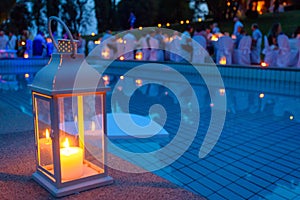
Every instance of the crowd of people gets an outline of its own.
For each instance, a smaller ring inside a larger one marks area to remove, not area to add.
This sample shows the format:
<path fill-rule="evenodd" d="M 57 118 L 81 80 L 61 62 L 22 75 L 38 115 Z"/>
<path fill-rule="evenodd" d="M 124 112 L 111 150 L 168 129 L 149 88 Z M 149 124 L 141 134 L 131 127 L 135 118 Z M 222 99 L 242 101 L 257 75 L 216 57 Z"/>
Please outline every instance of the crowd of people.
<path fill-rule="evenodd" d="M 6 57 L 10 58 L 21 57 L 27 58 L 36 57 L 44 57 L 51 56 L 52 53 L 57 51 L 56 50 L 51 39 L 45 36 L 45 35 L 42 31 L 38 31 L 35 36 L 31 35 L 28 30 L 23 30 L 21 34 L 17 36 L 13 33 L 9 31 L 7 35 L 3 30 L 0 30 L 0 58 Z M 78 53 L 85 53 L 85 41 L 78 32 L 73 35 L 73 39 L 77 40 L 77 47 Z M 57 41 L 57 34 L 56 32 L 52 34 Z M 66 39 L 68 38 L 67 34 L 63 34 L 63 38 Z"/>
<path fill-rule="evenodd" d="M 243 24 L 236 16 L 233 20 L 234 25 L 232 34 L 221 31 L 217 23 L 213 23 L 208 27 L 201 26 L 194 29 L 192 26 L 188 25 L 183 33 L 174 31 L 172 35 L 163 31 L 161 28 L 154 28 L 143 32 L 144 34 L 138 39 L 129 30 L 121 39 L 118 33 L 115 37 L 108 30 L 101 40 L 101 49 L 100 56 L 104 59 L 116 59 L 133 60 L 135 59 L 149 61 L 168 61 L 181 62 L 204 63 L 208 60 L 207 57 L 212 57 L 217 64 L 238 64 L 249 65 L 254 64 L 258 65 L 262 62 L 261 58 L 264 57 L 264 61 L 268 62 L 269 65 L 278 66 L 274 61 L 282 59 L 280 54 L 286 54 L 289 50 L 289 60 L 294 63 L 287 63 L 286 66 L 297 65 L 296 61 L 299 60 L 299 45 L 296 40 L 300 35 L 299 26 L 293 35 L 293 45 L 289 46 L 290 41 L 285 41 L 284 48 L 277 38 L 282 35 L 281 25 L 277 23 L 272 26 L 268 35 L 263 35 L 257 23 L 251 24 L 251 34 L 247 33 Z M 89 47 L 89 52 L 94 48 L 94 44 L 91 40 L 88 45 Z M 270 51 L 272 55 L 271 62 L 269 57 Z M 262 49 L 263 43 L 265 47 Z M 133 51 L 129 50 L 136 49 Z"/>
<path fill-rule="evenodd" d="M 79 33 L 72 35 L 77 42 L 78 53 L 89 53 L 101 42 L 99 55 L 103 59 L 141 60 L 148 61 L 166 61 L 181 62 L 204 63 L 208 60 L 208 57 L 212 57 L 217 64 L 241 64 L 245 65 L 258 64 L 262 62 L 261 58 L 264 57 L 264 61 L 271 66 L 298 66 L 300 62 L 299 48 L 300 32 L 300 26 L 296 29 L 292 39 L 288 38 L 282 31 L 280 23 L 275 23 L 270 29 L 268 35 L 263 35 L 259 28 L 259 24 L 253 23 L 251 27 L 252 34 L 247 33 L 243 24 L 236 16 L 233 20 L 234 26 L 231 34 L 227 32 L 222 32 L 216 22 L 207 27 L 202 25 L 195 28 L 188 24 L 183 34 L 176 31 L 172 32 L 166 32 L 160 28 L 149 28 L 142 32 L 142 35 L 137 38 L 133 31 L 127 31 L 123 34 L 112 35 L 110 30 L 106 31 L 99 42 L 89 41 L 87 45 L 85 39 L 83 39 Z M 55 50 L 52 42 L 50 38 L 46 38 L 44 34 L 40 30 L 33 38 L 26 29 L 21 34 L 17 36 L 10 32 L 6 34 L 0 29 L 0 50 L 13 51 L 20 57 L 39 57 L 50 56 Z M 281 59 L 289 60 L 289 63 L 285 62 L 281 63 Z M 63 38 L 69 38 L 64 33 Z M 58 35 L 54 32 L 54 39 Z M 264 48 L 261 47 L 264 43 Z"/>

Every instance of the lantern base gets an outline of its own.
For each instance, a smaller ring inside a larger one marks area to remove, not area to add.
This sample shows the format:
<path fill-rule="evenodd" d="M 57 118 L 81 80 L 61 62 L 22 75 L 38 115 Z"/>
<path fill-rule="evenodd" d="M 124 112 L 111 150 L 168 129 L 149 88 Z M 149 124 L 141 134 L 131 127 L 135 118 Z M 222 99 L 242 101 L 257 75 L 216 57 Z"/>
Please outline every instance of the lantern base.
<path fill-rule="evenodd" d="M 74 185 L 63 186 L 59 188 L 55 187 L 53 183 L 48 180 L 38 172 L 35 172 L 32 176 L 34 180 L 51 193 L 53 196 L 57 197 L 61 197 L 73 194 L 80 192 L 98 187 L 104 186 L 113 183 L 113 178 L 109 176 L 104 177 L 95 179 L 73 184 Z"/>

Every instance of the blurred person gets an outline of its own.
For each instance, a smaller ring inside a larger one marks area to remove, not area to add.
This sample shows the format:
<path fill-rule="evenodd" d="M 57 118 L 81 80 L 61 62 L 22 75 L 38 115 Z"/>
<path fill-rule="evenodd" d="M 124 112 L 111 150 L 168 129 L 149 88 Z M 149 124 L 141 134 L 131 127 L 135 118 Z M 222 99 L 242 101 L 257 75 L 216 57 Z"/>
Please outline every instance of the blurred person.
<path fill-rule="evenodd" d="M 186 62 L 186 61 L 190 62 L 192 57 L 192 51 L 193 51 L 191 35 L 193 32 L 193 27 L 189 25 L 185 28 L 187 29 L 182 33 L 180 44 L 181 52 L 180 50 L 180 55 L 183 59 L 182 58 L 181 62 Z"/>
<path fill-rule="evenodd" d="M 234 17 L 233 19 L 234 25 L 233 35 L 235 35 L 237 37 L 239 34 L 238 29 L 239 31 L 239 27 L 243 28 L 244 26 L 240 21 L 238 17 Z"/>
<path fill-rule="evenodd" d="M 126 31 L 128 32 L 123 36 L 124 48 L 124 59 L 127 60 L 134 60 L 134 50 L 136 46 L 136 38 L 130 31 Z"/>
<path fill-rule="evenodd" d="M 7 46 L 9 39 L 7 35 L 5 35 L 4 31 L 0 30 L 0 49 L 7 49 Z"/>
<path fill-rule="evenodd" d="M 212 32 L 211 30 L 212 34 L 222 33 L 221 32 L 219 26 L 218 28 L 218 23 L 213 23 L 212 26 L 212 30 L 211 28 Z"/>
<path fill-rule="evenodd" d="M 15 50 L 17 45 L 17 38 L 15 34 L 14 36 L 14 33 L 10 31 L 9 34 L 9 40 L 7 44 L 7 49 L 11 50 Z"/>
<path fill-rule="evenodd" d="M 45 55 L 44 51 L 45 51 L 47 47 L 45 37 L 44 39 L 44 34 L 40 31 L 38 31 L 38 33 L 34 38 L 32 44 L 33 57 L 34 56 L 41 56 Z"/>
<path fill-rule="evenodd" d="M 131 11 L 130 16 L 128 20 L 129 24 L 130 22 L 130 29 L 133 29 L 134 27 L 134 23 L 135 25 L 136 18 L 133 12 L 132 13 Z"/>
<path fill-rule="evenodd" d="M 164 61 L 164 53 L 165 47 L 164 36 L 162 34 L 162 30 L 160 29 L 156 29 L 156 35 L 153 37 L 158 40 L 159 46 L 157 50 L 156 49 L 157 53 L 157 61 Z"/>
<path fill-rule="evenodd" d="M 251 55 L 251 63 L 258 64 L 260 63 L 260 58 L 261 46 L 262 36 L 263 36 L 260 30 L 259 29 L 258 25 L 255 23 L 251 25 L 252 32 Z"/>
<path fill-rule="evenodd" d="M 277 39 L 280 34 L 282 34 L 282 28 L 280 23 L 276 23 L 274 24 L 273 24 L 271 29 L 268 35 L 268 39 L 269 45 L 272 49 L 277 49 L 278 47 L 278 43 Z"/>

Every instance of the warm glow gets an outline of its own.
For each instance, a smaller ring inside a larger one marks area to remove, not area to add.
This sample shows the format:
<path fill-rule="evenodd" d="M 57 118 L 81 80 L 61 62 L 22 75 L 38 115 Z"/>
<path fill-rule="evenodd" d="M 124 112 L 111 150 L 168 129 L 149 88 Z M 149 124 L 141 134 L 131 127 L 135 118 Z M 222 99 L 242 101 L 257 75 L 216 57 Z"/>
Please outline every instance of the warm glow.
<path fill-rule="evenodd" d="M 142 86 L 142 80 L 140 79 L 138 79 L 135 81 L 137 86 Z"/>
<path fill-rule="evenodd" d="M 29 55 L 26 51 L 24 54 L 24 58 L 26 59 L 29 58 Z"/>
<path fill-rule="evenodd" d="M 46 129 L 46 134 L 45 132 L 46 138 L 47 139 L 51 138 L 50 137 L 49 131 L 50 130 Z"/>
<path fill-rule="evenodd" d="M 180 24 L 184 24 L 184 21 L 182 20 L 181 19 Z"/>
<path fill-rule="evenodd" d="M 224 65 L 226 65 L 226 57 L 224 56 L 222 57 L 221 58 L 219 62 L 219 64 Z"/>
<path fill-rule="evenodd" d="M 143 30 L 143 27 L 141 26 L 140 25 L 139 30 Z"/>
<path fill-rule="evenodd" d="M 162 26 L 159 22 L 158 27 L 160 28 Z"/>
<path fill-rule="evenodd" d="M 92 31 L 91 36 L 95 36 L 95 33 L 93 32 Z"/>
<path fill-rule="evenodd" d="M 124 40 L 123 43 L 126 44 L 126 40 Z"/>
<path fill-rule="evenodd" d="M 211 41 L 218 41 L 218 35 L 214 34 L 213 34 L 211 38 Z"/>
<path fill-rule="evenodd" d="M 117 43 L 123 43 L 123 39 L 121 38 L 120 37 L 117 41 L 119 42 Z"/>
<path fill-rule="evenodd" d="M 125 59 L 124 56 L 121 56 L 120 59 L 122 61 Z"/>
<path fill-rule="evenodd" d="M 120 79 L 123 80 L 124 78 L 124 76 L 120 76 Z"/>
<path fill-rule="evenodd" d="M 233 40 L 237 39 L 236 35 L 232 34 L 231 37 Z"/>
<path fill-rule="evenodd" d="M 96 128 L 95 123 L 93 120 L 91 123 L 91 131 L 95 131 Z"/>
<path fill-rule="evenodd" d="M 102 58 L 107 59 L 111 58 L 110 57 L 110 53 L 108 48 L 104 48 L 106 49 L 103 49 L 102 53 L 101 51 Z"/>
<path fill-rule="evenodd" d="M 170 25 L 170 23 L 167 23 L 166 26 L 169 27 Z"/>
<path fill-rule="evenodd" d="M 261 98 L 264 98 L 264 93 L 262 93 L 258 96 Z"/>
<path fill-rule="evenodd" d="M 283 6 L 287 6 L 287 3 L 285 2 L 283 2 Z"/>
<path fill-rule="evenodd" d="M 46 42 L 48 43 L 52 43 L 52 39 L 50 38 L 46 38 Z"/>
<path fill-rule="evenodd" d="M 294 118 L 295 117 L 291 115 L 289 118 L 291 119 L 289 120 L 293 120 Z"/>
<path fill-rule="evenodd" d="M 188 20 L 186 20 L 186 24 L 189 24 L 191 22 Z"/>
<path fill-rule="evenodd" d="M 198 22 L 202 22 L 202 18 L 198 18 Z"/>
<path fill-rule="evenodd" d="M 269 66 L 268 63 L 264 62 L 261 62 L 261 67 L 268 67 Z"/>
<path fill-rule="evenodd" d="M 29 78 L 30 76 L 27 72 L 24 76 L 25 78 Z"/>
<path fill-rule="evenodd" d="M 263 9 L 265 5 L 265 1 L 258 1 L 257 4 L 257 11 L 260 13 L 258 14 L 262 14 Z"/>
<path fill-rule="evenodd" d="M 106 75 L 101 78 L 105 81 L 109 81 L 109 77 L 110 76 Z"/>
<path fill-rule="evenodd" d="M 135 57 L 136 60 L 142 60 L 143 59 L 143 55 L 142 51 L 137 51 Z"/>
<path fill-rule="evenodd" d="M 100 44 L 102 42 L 100 40 L 96 40 L 95 42 L 94 40 L 94 44 Z"/>
<path fill-rule="evenodd" d="M 223 88 L 219 89 L 219 92 L 220 96 L 224 96 L 225 92 L 225 90 L 226 89 Z"/>
<path fill-rule="evenodd" d="M 70 146 L 68 138 L 67 137 L 63 143 L 63 147 L 65 148 L 69 148 Z"/>
<path fill-rule="evenodd" d="M 23 40 L 21 43 L 22 46 L 25 46 L 26 44 Z"/>
<path fill-rule="evenodd" d="M 228 8 L 231 4 L 230 2 L 227 2 L 227 3 Z"/>

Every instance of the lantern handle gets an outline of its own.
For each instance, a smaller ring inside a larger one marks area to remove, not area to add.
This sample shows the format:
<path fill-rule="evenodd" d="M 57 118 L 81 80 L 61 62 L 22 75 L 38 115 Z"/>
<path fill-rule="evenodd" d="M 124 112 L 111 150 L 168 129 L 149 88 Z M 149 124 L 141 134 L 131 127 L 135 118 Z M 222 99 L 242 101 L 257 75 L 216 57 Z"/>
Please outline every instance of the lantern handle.
<path fill-rule="evenodd" d="M 55 16 L 51 16 L 48 21 L 48 27 L 50 38 L 51 38 L 56 49 L 59 50 L 58 45 L 55 41 L 55 40 L 52 33 L 51 24 L 52 20 L 55 20 L 61 24 L 66 31 L 71 41 L 71 44 L 73 48 L 73 51 L 71 56 L 74 58 L 75 58 L 76 53 L 75 42 L 71 33 L 69 29 L 65 23 L 59 18 Z"/>

